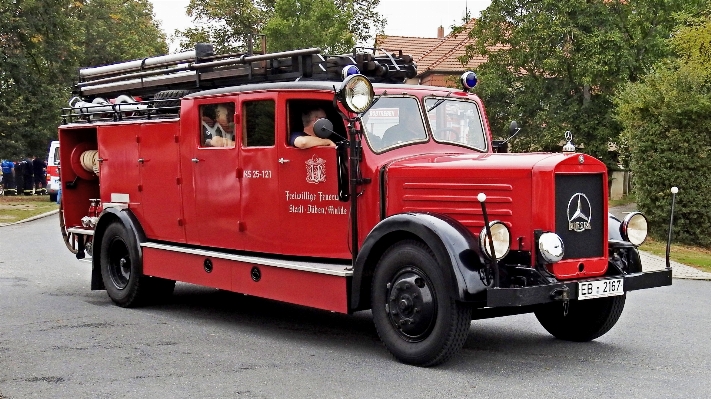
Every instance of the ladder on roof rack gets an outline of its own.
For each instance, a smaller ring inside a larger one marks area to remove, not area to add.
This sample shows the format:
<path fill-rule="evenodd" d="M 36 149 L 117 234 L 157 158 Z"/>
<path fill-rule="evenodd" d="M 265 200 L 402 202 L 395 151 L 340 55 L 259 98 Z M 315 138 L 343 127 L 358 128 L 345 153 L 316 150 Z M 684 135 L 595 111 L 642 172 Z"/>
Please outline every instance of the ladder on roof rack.
<path fill-rule="evenodd" d="M 255 83 L 306 80 L 341 81 L 341 70 L 346 66 L 354 65 L 373 82 L 401 83 L 406 79 L 417 75 L 416 65 L 410 56 L 399 54 L 395 56 L 391 54 L 377 56 L 364 47 L 355 48 L 352 54 L 324 56 L 319 48 L 312 48 L 264 54 L 234 54 L 214 55 L 212 44 L 196 44 L 196 50 L 80 70 L 80 82 L 75 85 L 74 94 L 80 97 L 90 99 L 98 97 L 112 98 L 122 95 L 140 96 L 146 99 L 152 98 L 157 92 L 167 90 L 201 90 Z"/>

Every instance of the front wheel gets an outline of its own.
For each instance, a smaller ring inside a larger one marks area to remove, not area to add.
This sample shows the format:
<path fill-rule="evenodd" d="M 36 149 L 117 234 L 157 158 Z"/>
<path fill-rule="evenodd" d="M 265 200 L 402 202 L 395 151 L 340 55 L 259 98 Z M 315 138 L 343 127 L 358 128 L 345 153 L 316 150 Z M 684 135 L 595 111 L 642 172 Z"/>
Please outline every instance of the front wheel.
<path fill-rule="evenodd" d="M 578 300 L 570 301 L 568 310 L 566 314 L 562 303 L 558 302 L 542 305 L 534 312 L 541 325 L 551 334 L 558 339 L 579 342 L 585 342 L 593 340 L 607 333 L 618 321 L 624 308 L 626 297 L 626 295 L 584 300 Z"/>
<path fill-rule="evenodd" d="M 471 307 L 466 304 L 456 301 L 449 296 L 443 271 L 428 247 L 421 242 L 408 240 L 400 242 L 389 249 L 380 260 L 374 273 L 371 296 L 373 317 L 378 335 L 388 350 L 399 360 L 404 363 L 422 366 L 433 366 L 444 362 L 461 349 L 467 337 L 471 321 Z"/>

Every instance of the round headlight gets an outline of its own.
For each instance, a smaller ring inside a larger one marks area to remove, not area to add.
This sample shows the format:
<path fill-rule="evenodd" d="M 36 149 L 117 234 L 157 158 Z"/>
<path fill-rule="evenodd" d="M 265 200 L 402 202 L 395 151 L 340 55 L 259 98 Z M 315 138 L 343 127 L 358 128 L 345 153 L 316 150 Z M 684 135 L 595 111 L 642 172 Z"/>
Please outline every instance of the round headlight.
<path fill-rule="evenodd" d="M 342 104 L 350 111 L 356 113 L 364 113 L 370 106 L 374 97 L 374 91 L 371 83 L 365 76 L 358 74 L 347 77 L 343 82 L 339 92 Z"/>
<path fill-rule="evenodd" d="M 632 212 L 625 217 L 620 226 L 620 231 L 622 238 L 637 246 L 641 245 L 645 240 L 647 236 L 648 227 L 647 226 L 647 221 L 644 215 L 638 212 Z"/>
<path fill-rule="evenodd" d="M 494 246 L 495 256 L 498 261 L 503 258 L 509 253 L 511 242 L 511 237 L 509 229 L 505 224 L 499 221 L 492 221 L 489 225 L 490 228 Z M 491 258 L 491 253 L 489 239 L 487 233 L 486 228 L 483 228 L 479 236 L 479 240 L 480 248 L 487 257 Z"/>
<path fill-rule="evenodd" d="M 548 263 L 554 263 L 560 261 L 564 255 L 564 245 L 562 239 L 555 233 L 548 232 L 542 234 L 539 238 L 538 245 L 539 251 L 544 260 Z"/>

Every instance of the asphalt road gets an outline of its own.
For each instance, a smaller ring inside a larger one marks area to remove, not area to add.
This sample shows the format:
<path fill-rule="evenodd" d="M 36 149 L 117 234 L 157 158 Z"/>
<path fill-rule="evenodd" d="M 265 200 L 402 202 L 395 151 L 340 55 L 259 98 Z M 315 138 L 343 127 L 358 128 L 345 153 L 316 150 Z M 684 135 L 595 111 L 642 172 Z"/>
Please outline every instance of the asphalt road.
<path fill-rule="evenodd" d="M 442 366 L 427 369 L 403 365 L 393 360 L 378 340 L 369 311 L 346 316 L 182 284 L 177 285 L 175 297 L 169 304 L 137 309 L 124 309 L 114 306 L 103 291 L 89 291 L 90 264 L 76 261 L 62 244 L 55 216 L 32 222 L 0 228 L 0 398 L 465 398 L 672 398 L 709 397 L 711 388 L 711 282 L 675 280 L 673 286 L 630 293 L 620 322 L 606 335 L 591 343 L 572 343 L 555 340 L 544 331 L 531 314 L 473 322 L 462 354 Z"/>

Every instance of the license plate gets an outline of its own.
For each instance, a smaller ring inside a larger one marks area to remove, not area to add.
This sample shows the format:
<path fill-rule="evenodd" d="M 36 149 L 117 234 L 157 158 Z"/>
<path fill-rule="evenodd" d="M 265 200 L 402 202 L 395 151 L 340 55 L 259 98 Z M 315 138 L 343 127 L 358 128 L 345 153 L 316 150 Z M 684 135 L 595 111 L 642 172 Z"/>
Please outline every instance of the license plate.
<path fill-rule="evenodd" d="M 578 283 L 578 299 L 580 300 L 604 297 L 622 295 L 624 294 L 623 283 L 624 279 L 611 279 L 607 280 L 602 280 L 587 282 L 582 282 Z"/>

